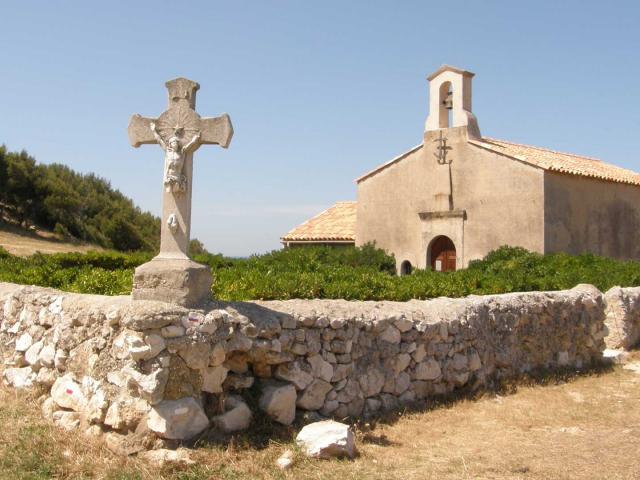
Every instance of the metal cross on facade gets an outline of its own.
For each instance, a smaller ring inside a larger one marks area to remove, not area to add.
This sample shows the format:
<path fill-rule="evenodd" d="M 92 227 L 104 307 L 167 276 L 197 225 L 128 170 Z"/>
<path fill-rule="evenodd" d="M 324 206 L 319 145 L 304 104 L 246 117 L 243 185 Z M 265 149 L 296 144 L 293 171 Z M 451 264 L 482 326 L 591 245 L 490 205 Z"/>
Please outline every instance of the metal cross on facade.
<path fill-rule="evenodd" d="M 215 118 L 201 118 L 195 110 L 196 93 L 200 84 L 185 78 L 178 78 L 166 82 L 169 98 L 167 110 L 156 119 L 143 117 L 137 114 L 133 115 L 129 123 L 128 134 L 131 145 L 135 147 L 145 144 L 159 144 L 165 152 L 163 203 L 161 229 L 161 246 L 158 258 L 175 259 L 186 259 L 190 240 L 193 154 L 202 144 L 217 144 L 224 148 L 228 147 L 233 134 L 233 129 L 229 116 L 225 114 Z"/>
<path fill-rule="evenodd" d="M 447 145 L 447 138 L 443 136 L 442 130 L 439 133 L 439 137 L 434 140 L 439 145 L 435 148 L 439 151 L 433 155 L 437 158 L 438 164 L 442 165 L 449 164 L 453 161 L 450 158 L 447 162 L 447 158 L 448 151 L 452 150 L 452 147 Z"/>

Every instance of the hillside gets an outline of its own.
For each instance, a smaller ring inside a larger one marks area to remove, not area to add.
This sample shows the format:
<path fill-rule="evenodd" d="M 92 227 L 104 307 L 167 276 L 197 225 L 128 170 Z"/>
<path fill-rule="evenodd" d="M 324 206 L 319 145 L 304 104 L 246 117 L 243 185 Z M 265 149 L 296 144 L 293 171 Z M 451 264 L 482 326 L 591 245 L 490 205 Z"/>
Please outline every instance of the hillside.
<path fill-rule="evenodd" d="M 53 232 L 59 236 L 120 251 L 153 251 L 159 247 L 160 219 L 148 212 L 144 212 L 128 198 L 110 185 L 108 181 L 93 174 L 81 174 L 61 164 L 42 165 L 26 152 L 8 152 L 5 146 L 0 146 L 0 222 L 14 223 L 28 229 L 34 226 L 41 230 Z"/>
<path fill-rule="evenodd" d="M 10 253 L 17 256 L 26 257 L 38 252 L 46 254 L 60 253 L 79 252 L 83 253 L 92 250 L 103 251 L 101 247 L 95 245 L 83 243 L 65 241 L 54 234 L 43 231 L 36 231 L 30 232 L 16 228 L 12 228 L 5 224 L 0 224 L 0 248 L 3 248 Z"/>

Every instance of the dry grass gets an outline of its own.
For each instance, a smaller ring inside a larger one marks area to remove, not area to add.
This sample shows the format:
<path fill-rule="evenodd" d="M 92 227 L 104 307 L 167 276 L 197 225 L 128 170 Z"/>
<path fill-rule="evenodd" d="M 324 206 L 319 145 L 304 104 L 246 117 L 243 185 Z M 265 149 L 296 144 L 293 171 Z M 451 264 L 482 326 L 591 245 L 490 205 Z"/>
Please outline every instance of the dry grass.
<path fill-rule="evenodd" d="M 387 423 L 361 427 L 357 434 L 360 456 L 352 461 L 310 461 L 297 454 L 295 468 L 285 473 L 274 467 L 274 460 L 287 448 L 292 448 L 293 430 L 281 429 L 275 435 L 282 440 L 261 443 L 264 433 L 260 428 L 222 445 L 203 445 L 191 455 L 199 464 L 189 469 L 154 469 L 135 459 L 116 458 L 98 443 L 92 443 L 77 435 L 60 432 L 41 419 L 37 406 L 33 400 L 4 387 L 0 387 L 0 477 L 5 478 L 34 479 L 57 478 L 154 479 L 333 479 L 601 479 L 640 479 L 637 455 L 640 450 L 640 374 L 617 367 L 613 371 L 574 378 L 567 382 L 548 380 L 547 385 L 520 386 L 515 393 L 502 396 L 487 396 L 476 401 L 465 400 L 420 413 L 408 413 L 391 418 Z"/>
<path fill-rule="evenodd" d="M 13 255 L 22 256 L 28 256 L 38 252 L 46 254 L 72 252 L 86 252 L 90 250 L 103 250 L 102 248 L 94 245 L 78 243 L 71 243 L 60 240 L 54 234 L 42 231 L 36 232 L 29 232 L 4 224 L 0 226 L 0 246 Z"/>

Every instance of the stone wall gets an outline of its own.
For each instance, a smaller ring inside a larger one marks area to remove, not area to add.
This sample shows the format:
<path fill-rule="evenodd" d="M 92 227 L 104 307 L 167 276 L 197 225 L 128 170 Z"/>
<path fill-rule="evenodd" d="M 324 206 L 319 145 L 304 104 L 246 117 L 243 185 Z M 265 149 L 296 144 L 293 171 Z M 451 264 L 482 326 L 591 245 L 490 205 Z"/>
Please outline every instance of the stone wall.
<path fill-rule="evenodd" d="M 108 445 L 126 454 L 160 445 L 166 439 L 180 440 L 197 436 L 206 430 L 228 432 L 248 427 L 252 416 L 265 414 L 286 425 L 305 410 L 336 418 L 368 416 L 458 389 L 480 389 L 489 386 L 494 379 L 516 377 L 531 370 L 586 366 L 601 359 L 606 332 L 603 295 L 594 287 L 581 286 L 569 291 L 515 294 L 405 302 L 357 302 L 326 300 L 231 303 L 213 302 L 204 310 L 191 310 L 158 302 L 131 301 L 129 297 L 107 297 L 72 294 L 48 289 L 0 283 L 0 351 L 5 362 L 4 381 L 18 388 L 41 387 L 47 394 L 42 411 L 63 428 L 81 428 L 91 434 L 104 435 Z"/>
<path fill-rule="evenodd" d="M 613 287 L 605 293 L 606 309 L 606 324 L 610 333 L 606 338 L 607 347 L 613 349 L 629 349 L 636 346 L 640 343 L 640 287 L 625 288 L 617 287 Z"/>

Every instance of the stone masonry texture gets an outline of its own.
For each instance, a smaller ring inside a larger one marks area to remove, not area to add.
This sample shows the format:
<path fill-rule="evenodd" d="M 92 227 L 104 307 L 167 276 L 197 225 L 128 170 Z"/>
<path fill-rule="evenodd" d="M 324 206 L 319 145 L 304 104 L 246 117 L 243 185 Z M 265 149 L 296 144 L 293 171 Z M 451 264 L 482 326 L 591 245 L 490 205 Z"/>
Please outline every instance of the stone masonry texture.
<path fill-rule="evenodd" d="M 616 349 L 629 349 L 636 346 L 640 343 L 640 287 L 625 288 L 617 287 L 613 287 L 605 293 L 605 299 L 607 307 L 606 312 L 606 324 L 610 333 L 606 338 L 606 343 L 609 348 Z"/>
<path fill-rule="evenodd" d="M 108 447 L 125 454 L 162 446 L 163 442 L 190 439 L 213 429 L 232 431 L 246 427 L 257 413 L 248 409 L 248 389 L 263 396 L 254 410 L 260 408 L 275 421 L 287 424 L 306 410 L 325 418 L 370 417 L 459 389 L 476 390 L 489 387 L 496 379 L 514 378 L 537 369 L 582 368 L 601 360 L 607 334 L 604 294 L 586 284 L 567 291 L 522 293 L 410 302 L 355 302 L 340 300 L 301 300 L 233 303 L 212 302 L 203 309 L 190 309 L 154 301 L 132 301 L 129 296 L 111 297 L 74 294 L 44 288 L 0 283 L 0 354 L 4 362 L 3 381 L 17 388 L 41 387 L 48 395 L 42 406 L 45 415 L 64 426 L 104 436 Z"/>

